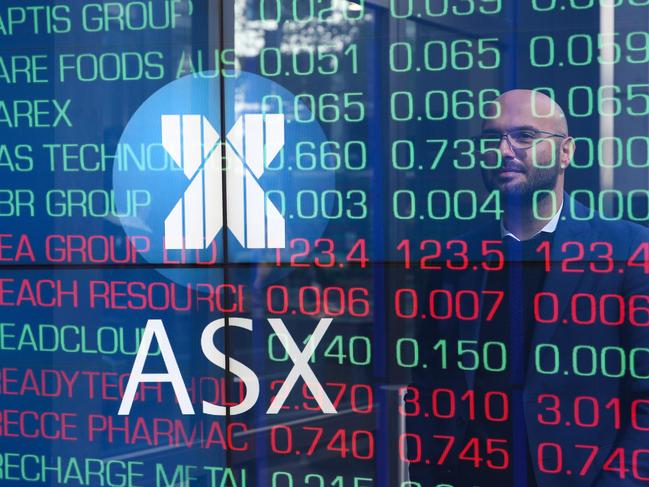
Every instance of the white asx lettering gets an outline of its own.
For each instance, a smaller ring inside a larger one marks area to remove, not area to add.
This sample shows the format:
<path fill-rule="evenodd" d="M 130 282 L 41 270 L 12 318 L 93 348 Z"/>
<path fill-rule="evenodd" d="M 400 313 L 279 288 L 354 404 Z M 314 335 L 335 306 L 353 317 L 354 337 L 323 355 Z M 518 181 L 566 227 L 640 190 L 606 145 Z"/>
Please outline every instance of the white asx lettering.
<path fill-rule="evenodd" d="M 139 383 L 148 382 L 171 382 L 182 413 L 188 415 L 195 414 L 181 375 L 178 365 L 163 324 L 161 320 L 148 320 L 133 366 L 118 413 L 120 415 L 129 415 Z M 333 414 L 338 413 L 315 375 L 308 362 L 332 322 L 332 318 L 323 318 L 318 323 L 304 349 L 300 350 L 281 319 L 267 319 L 294 364 L 269 408 L 266 414 L 278 414 L 300 376 L 304 381 L 324 414 Z M 238 377 L 246 385 L 246 394 L 241 403 L 231 407 L 222 406 L 203 401 L 202 409 L 205 414 L 219 416 L 243 414 L 254 406 L 259 396 L 259 380 L 255 372 L 240 362 L 230 357 L 230 372 Z M 227 357 L 214 346 L 213 338 L 216 332 L 225 326 L 225 319 L 221 318 L 213 321 L 206 326 L 201 335 L 201 347 L 206 359 L 225 370 Z M 145 362 L 155 335 L 166 369 L 166 373 L 143 373 Z M 251 319 L 234 317 L 229 319 L 230 325 L 252 331 L 253 323 Z"/>

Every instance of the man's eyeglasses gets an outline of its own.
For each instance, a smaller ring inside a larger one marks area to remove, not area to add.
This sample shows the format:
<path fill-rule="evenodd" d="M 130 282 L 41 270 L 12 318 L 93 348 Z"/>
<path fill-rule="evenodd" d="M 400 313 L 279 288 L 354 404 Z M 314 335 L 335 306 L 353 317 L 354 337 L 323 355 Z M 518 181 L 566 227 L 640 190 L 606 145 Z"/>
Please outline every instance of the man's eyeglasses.
<path fill-rule="evenodd" d="M 479 144 L 480 149 L 493 149 L 498 148 L 503 137 L 505 137 L 511 149 L 527 149 L 544 140 L 554 137 L 558 137 L 564 139 L 567 135 L 540 130 L 524 129 L 515 129 L 504 133 L 494 132 L 485 132 L 474 138 Z"/>

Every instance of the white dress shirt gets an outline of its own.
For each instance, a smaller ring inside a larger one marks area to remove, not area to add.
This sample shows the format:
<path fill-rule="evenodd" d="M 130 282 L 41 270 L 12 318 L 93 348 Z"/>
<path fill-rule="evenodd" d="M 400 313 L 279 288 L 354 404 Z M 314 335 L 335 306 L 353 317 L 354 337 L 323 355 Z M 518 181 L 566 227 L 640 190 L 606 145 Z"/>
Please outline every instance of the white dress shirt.
<path fill-rule="evenodd" d="M 550 233 L 554 233 L 558 224 L 560 216 L 563 206 L 563 201 L 561 205 L 555 214 L 547 223 L 543 228 L 527 239 L 529 240 L 531 239 L 543 232 Z M 517 241 L 521 241 L 518 237 L 505 228 L 504 223 L 504 219 L 500 219 L 500 223 L 501 237 L 511 236 L 513 238 Z"/>

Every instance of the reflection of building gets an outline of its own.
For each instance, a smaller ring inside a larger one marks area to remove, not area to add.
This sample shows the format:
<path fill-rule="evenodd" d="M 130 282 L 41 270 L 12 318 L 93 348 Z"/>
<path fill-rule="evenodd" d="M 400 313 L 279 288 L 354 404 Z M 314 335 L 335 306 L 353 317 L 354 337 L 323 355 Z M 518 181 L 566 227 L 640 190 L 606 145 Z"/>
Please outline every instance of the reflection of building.
<path fill-rule="evenodd" d="M 264 3 L 264 12 L 260 11 L 262 3 L 257 0 L 235 0 L 235 49 L 238 57 L 257 57 L 266 46 L 277 47 L 283 54 L 314 50 L 318 47 L 327 51 L 340 51 L 357 39 L 359 33 L 358 20 L 349 20 L 347 13 L 361 10 L 357 4 L 344 0 L 331 0 L 328 11 L 320 7 L 316 11 L 313 7 L 314 1 L 287 2 L 269 1 Z M 277 21 L 281 17 L 287 18 L 282 13 L 281 9 L 291 9 L 293 20 Z M 268 42 L 267 37 L 273 33 L 279 34 L 279 42 Z M 372 22 L 367 12 L 361 22 Z"/>

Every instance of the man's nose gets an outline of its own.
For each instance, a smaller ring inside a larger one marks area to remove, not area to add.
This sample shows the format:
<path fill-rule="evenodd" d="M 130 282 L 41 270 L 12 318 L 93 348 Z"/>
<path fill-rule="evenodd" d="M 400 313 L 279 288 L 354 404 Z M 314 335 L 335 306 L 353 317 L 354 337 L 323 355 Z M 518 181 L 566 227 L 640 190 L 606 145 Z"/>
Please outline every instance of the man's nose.
<path fill-rule="evenodd" d="M 503 134 L 501 137 L 499 145 L 499 150 L 503 158 L 515 158 L 516 155 L 510 142 L 508 136 Z"/>

